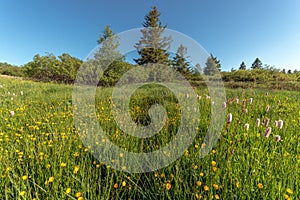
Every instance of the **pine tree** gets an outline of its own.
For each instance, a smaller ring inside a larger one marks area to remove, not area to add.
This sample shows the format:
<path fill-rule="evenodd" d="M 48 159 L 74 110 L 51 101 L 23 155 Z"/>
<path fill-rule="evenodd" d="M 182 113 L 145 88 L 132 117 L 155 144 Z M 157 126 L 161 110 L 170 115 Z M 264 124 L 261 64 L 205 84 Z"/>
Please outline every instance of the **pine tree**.
<path fill-rule="evenodd" d="M 169 57 L 169 53 L 166 51 L 170 48 L 170 44 L 172 41 L 171 37 L 162 36 L 166 26 L 162 26 L 162 24 L 159 18 L 160 13 L 156 7 L 154 6 L 145 17 L 145 21 L 143 24 L 143 29 L 141 30 L 142 36 L 139 42 L 135 46 L 140 57 L 140 58 L 133 60 L 138 64 L 144 66 L 149 63 L 157 63 L 166 65 L 170 65 Z"/>
<path fill-rule="evenodd" d="M 185 46 L 181 45 L 180 45 L 177 50 L 175 57 L 173 57 L 173 66 L 176 70 L 184 75 L 191 75 L 191 71 L 189 67 L 190 63 L 187 61 L 186 56 L 187 52 L 187 48 Z"/>
<path fill-rule="evenodd" d="M 207 58 L 206 67 L 204 69 L 204 74 L 207 75 L 211 76 L 216 74 L 217 72 L 221 71 L 221 65 L 219 60 L 211 54 L 210 57 Z"/>
<path fill-rule="evenodd" d="M 262 69 L 263 67 L 263 65 L 260 59 L 258 58 L 256 58 L 254 62 L 252 64 L 251 68 L 254 69 Z"/>
<path fill-rule="evenodd" d="M 244 62 L 242 62 L 239 68 L 239 70 L 246 70 L 246 66 Z"/>
<path fill-rule="evenodd" d="M 94 56 L 96 60 L 105 60 L 109 61 L 120 60 L 124 59 L 124 58 L 118 49 L 119 45 L 118 37 L 114 34 L 109 25 L 106 25 L 102 35 L 101 35 L 97 41 L 97 44 L 101 47 L 96 51 Z"/>

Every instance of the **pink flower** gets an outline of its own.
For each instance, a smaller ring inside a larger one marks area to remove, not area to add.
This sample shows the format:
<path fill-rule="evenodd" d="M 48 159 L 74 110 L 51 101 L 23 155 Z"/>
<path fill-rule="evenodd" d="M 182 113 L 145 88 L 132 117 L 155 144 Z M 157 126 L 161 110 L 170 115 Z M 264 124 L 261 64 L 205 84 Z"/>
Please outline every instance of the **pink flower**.
<path fill-rule="evenodd" d="M 13 117 L 15 114 L 15 112 L 14 111 L 10 111 L 10 115 Z"/>
<path fill-rule="evenodd" d="M 271 127 L 268 127 L 265 131 L 263 135 L 264 137 L 268 138 L 270 135 L 271 131 Z"/>
<path fill-rule="evenodd" d="M 232 115 L 233 114 L 229 113 L 227 118 L 227 122 L 230 123 L 232 122 Z"/>
<path fill-rule="evenodd" d="M 226 102 L 223 102 L 223 108 L 226 108 L 227 106 Z"/>
<path fill-rule="evenodd" d="M 281 136 L 279 135 L 275 135 L 275 141 L 278 142 L 282 141 L 281 138 Z"/>
<path fill-rule="evenodd" d="M 260 119 L 258 118 L 256 122 L 256 126 L 259 127 L 260 125 Z"/>
<path fill-rule="evenodd" d="M 250 102 L 251 105 L 253 101 L 253 98 L 250 98 L 249 102 Z"/>
<path fill-rule="evenodd" d="M 265 123 L 266 128 L 269 124 L 269 119 L 267 118 L 265 122 Z"/>
<path fill-rule="evenodd" d="M 235 100 L 237 104 L 239 103 L 239 99 L 237 97 L 236 100 Z"/>
<path fill-rule="evenodd" d="M 278 127 L 278 121 L 275 120 L 274 125 L 276 127 Z"/>
<path fill-rule="evenodd" d="M 249 128 L 249 124 L 247 122 L 244 126 L 245 130 L 247 130 L 247 132 Z"/>
<path fill-rule="evenodd" d="M 283 120 L 278 120 L 278 128 L 281 129 L 283 128 Z"/>

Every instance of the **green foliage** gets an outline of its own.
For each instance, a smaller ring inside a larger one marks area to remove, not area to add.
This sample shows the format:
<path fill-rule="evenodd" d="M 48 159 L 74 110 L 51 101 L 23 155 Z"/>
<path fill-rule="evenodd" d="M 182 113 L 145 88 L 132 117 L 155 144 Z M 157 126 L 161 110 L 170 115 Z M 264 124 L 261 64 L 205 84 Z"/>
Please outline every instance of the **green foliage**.
<path fill-rule="evenodd" d="M 12 65 L 5 62 L 6 63 L 0 63 L 0 74 L 6 75 L 19 77 L 23 77 L 25 76 L 22 68 L 17 66 Z"/>
<path fill-rule="evenodd" d="M 35 55 L 32 61 L 26 64 L 23 68 L 24 68 L 24 72 L 28 78 L 29 77 L 35 79 L 35 80 L 47 82 L 52 81 L 60 83 L 71 83 L 75 80 L 77 71 L 81 65 L 82 61 L 74 57 L 73 57 L 66 53 L 64 53 L 58 57 L 58 59 L 52 54 L 49 53 L 44 56 L 40 56 L 39 54 Z"/>
<path fill-rule="evenodd" d="M 137 64 L 145 66 L 149 63 L 157 63 L 165 65 L 169 65 L 170 63 L 168 50 L 170 46 L 171 41 L 172 41 L 171 37 L 162 36 L 166 26 L 162 26 L 160 19 L 159 20 L 160 13 L 155 6 L 154 6 L 145 17 L 145 22 L 143 23 L 144 29 L 141 30 L 142 36 L 139 42 L 135 46 L 140 57 L 140 58 L 134 60 Z"/>

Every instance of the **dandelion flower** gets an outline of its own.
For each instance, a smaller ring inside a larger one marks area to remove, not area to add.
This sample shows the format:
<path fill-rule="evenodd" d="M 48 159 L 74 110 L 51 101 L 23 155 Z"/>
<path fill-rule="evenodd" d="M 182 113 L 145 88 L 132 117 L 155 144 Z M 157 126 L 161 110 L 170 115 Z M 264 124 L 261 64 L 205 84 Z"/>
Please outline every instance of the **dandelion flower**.
<path fill-rule="evenodd" d="M 171 186 L 171 184 L 169 183 L 166 184 L 166 189 L 169 190 L 170 190 Z"/>
<path fill-rule="evenodd" d="M 71 188 L 67 188 L 66 191 L 67 194 L 70 194 L 71 192 Z"/>
<path fill-rule="evenodd" d="M 286 189 L 287 193 L 292 194 L 293 194 L 293 191 L 289 188 Z"/>
<path fill-rule="evenodd" d="M 196 183 L 199 188 L 202 184 L 202 182 L 201 181 L 197 181 Z"/>
<path fill-rule="evenodd" d="M 49 183 L 54 182 L 54 177 L 50 177 L 48 181 Z"/>
<path fill-rule="evenodd" d="M 75 195 L 76 198 L 78 198 L 82 196 L 82 193 L 81 192 L 77 192 Z"/>
<path fill-rule="evenodd" d="M 62 162 L 60 166 L 62 167 L 66 167 L 67 163 Z"/>
<path fill-rule="evenodd" d="M 214 168 L 217 164 L 216 161 L 212 161 L 211 164 Z"/>
<path fill-rule="evenodd" d="M 208 191 L 209 189 L 210 188 L 206 185 L 203 187 L 204 191 Z"/>
<path fill-rule="evenodd" d="M 79 168 L 79 165 L 76 165 L 74 168 L 74 169 L 73 173 L 76 174 L 79 170 L 80 166 Z"/>
<path fill-rule="evenodd" d="M 124 187 L 126 186 L 126 182 L 124 180 L 122 183 L 123 188 Z"/>
<path fill-rule="evenodd" d="M 220 187 L 216 184 L 213 184 L 213 188 L 216 190 L 220 189 L 218 188 Z"/>
<path fill-rule="evenodd" d="M 29 176 L 25 175 L 21 177 L 23 181 L 27 180 L 29 178 L 27 177 Z"/>

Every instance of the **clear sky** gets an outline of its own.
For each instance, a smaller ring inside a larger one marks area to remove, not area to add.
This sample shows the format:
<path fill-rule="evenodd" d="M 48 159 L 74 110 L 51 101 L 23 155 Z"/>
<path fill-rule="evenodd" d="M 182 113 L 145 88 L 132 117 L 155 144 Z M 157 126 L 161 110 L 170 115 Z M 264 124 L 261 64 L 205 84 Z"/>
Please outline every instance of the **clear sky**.
<path fill-rule="evenodd" d="M 161 12 L 161 19 L 163 24 L 167 24 L 168 28 L 184 33 L 194 39 L 204 47 L 209 53 L 213 53 L 221 62 L 223 71 L 238 67 L 243 60 L 249 68 L 256 57 L 260 58 L 264 64 L 268 64 L 278 68 L 295 69 L 300 70 L 300 0 L 185 0 L 85 0 L 30 0 L 26 1 L 12 0 L 0 0 L 0 61 L 18 65 L 22 65 L 32 60 L 33 56 L 38 53 L 42 55 L 47 51 L 57 56 L 64 52 L 83 60 L 95 46 L 98 37 L 108 23 L 116 34 L 133 28 L 140 28 L 146 14 L 154 4 Z"/>

